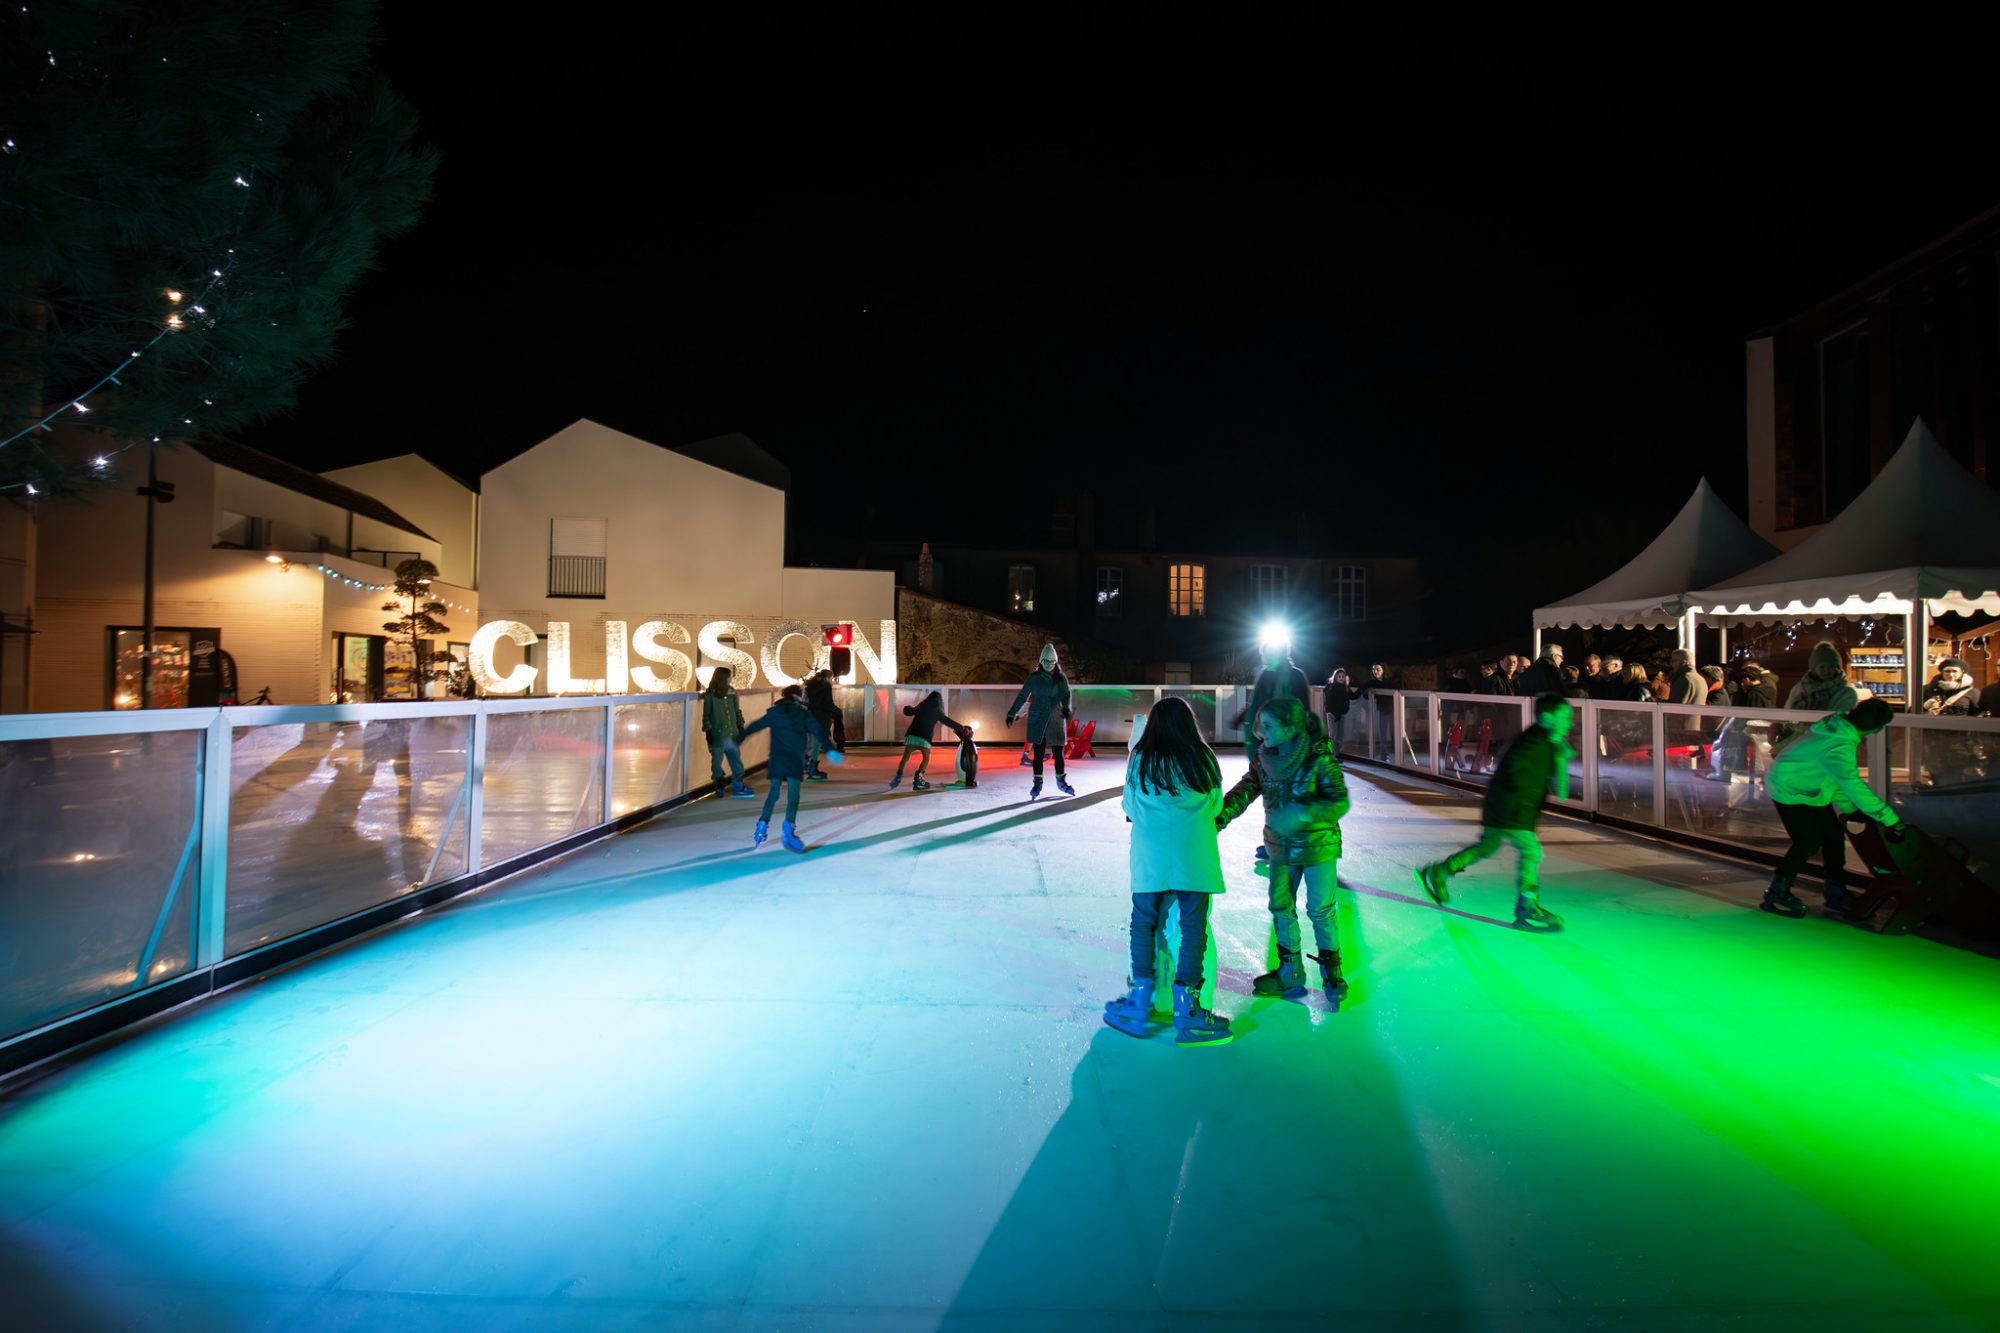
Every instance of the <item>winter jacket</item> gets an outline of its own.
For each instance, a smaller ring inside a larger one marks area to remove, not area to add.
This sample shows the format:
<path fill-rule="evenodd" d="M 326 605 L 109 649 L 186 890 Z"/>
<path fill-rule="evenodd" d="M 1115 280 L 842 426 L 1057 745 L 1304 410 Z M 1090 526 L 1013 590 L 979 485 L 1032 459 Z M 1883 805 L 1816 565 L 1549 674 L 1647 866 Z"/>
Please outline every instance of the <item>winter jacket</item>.
<path fill-rule="evenodd" d="M 1217 839 L 1217 818 L 1224 804 L 1220 787 L 1194 791 L 1184 786 L 1177 794 L 1141 789 L 1137 779 L 1140 754 L 1129 757 L 1122 797 L 1123 810 L 1132 823 L 1129 863 L 1132 893 L 1176 891 L 1220 894 L 1224 889 Z"/>
<path fill-rule="evenodd" d="M 1859 775 L 1857 749 L 1862 733 L 1842 715 L 1835 714 L 1810 725 L 1779 752 L 1766 777 L 1766 793 L 1775 804 L 1822 806 L 1832 804 L 1841 812 L 1856 810 L 1887 826 L 1901 822 L 1894 810 L 1879 798 Z"/>
<path fill-rule="evenodd" d="M 1934 680 L 1927 686 L 1922 699 L 1923 710 L 1934 715 L 1959 716 L 1973 716 L 1977 710 L 1977 689 L 1969 681 L 1963 685 L 1955 687 L 1946 685 L 1940 680 Z"/>
<path fill-rule="evenodd" d="M 1808 675 L 1793 687 L 1785 703 L 1786 708 L 1820 713 L 1849 711 L 1858 703 L 1858 694 L 1846 678 L 1838 649 L 1829 641 L 1820 641 L 1810 653 Z M 1828 667 L 1833 673 L 1830 679 L 1818 679 L 1811 672 Z"/>
<path fill-rule="evenodd" d="M 906 706 L 902 711 L 911 718 L 905 734 L 934 742 L 936 726 L 942 721 L 955 734 L 963 731 L 963 725 L 944 714 L 942 697 L 933 699 L 928 697 L 916 706 Z"/>
<path fill-rule="evenodd" d="M 1306 747 L 1305 754 L 1280 753 L 1260 745 L 1252 756 L 1246 774 L 1227 791 L 1215 827 L 1222 828 L 1243 812 L 1253 798 L 1261 797 L 1265 822 L 1262 836 L 1271 862 L 1277 865 L 1308 865 L 1336 861 L 1341 853 L 1340 819 L 1350 806 L 1341 767 L 1328 741 L 1309 742 L 1297 736 L 1291 744 Z M 1287 760 L 1297 761 L 1287 769 Z"/>
<path fill-rule="evenodd" d="M 806 706 L 816 714 L 840 712 L 840 708 L 836 701 L 831 680 L 816 674 L 805 681 L 804 692 Z"/>
<path fill-rule="evenodd" d="M 1776 707 L 1776 697 L 1775 686 L 1767 675 L 1753 684 L 1746 684 L 1737 702 L 1740 707 L 1772 709 Z"/>
<path fill-rule="evenodd" d="M 1539 723 L 1518 735 L 1502 752 L 1482 803 L 1481 824 L 1487 828 L 1505 830 L 1533 830 L 1539 818 L 1542 803 L 1559 766 L 1567 763 L 1568 747 L 1557 742 Z"/>
<path fill-rule="evenodd" d="M 1701 704 L 1707 702 L 1708 682 L 1694 667 L 1687 667 L 1670 677 L 1670 694 L 1667 702 L 1678 704 Z"/>
<path fill-rule="evenodd" d="M 1511 694 L 1508 680 L 1505 674 L 1496 670 L 1492 675 L 1481 678 L 1476 687 L 1476 692 L 1483 695 L 1505 696 Z"/>
<path fill-rule="evenodd" d="M 742 731 L 743 740 L 760 731 L 769 730 L 771 737 L 767 777 L 773 780 L 802 778 L 805 771 L 805 754 L 808 734 L 815 738 L 823 749 L 832 750 L 832 742 L 824 726 L 816 716 L 798 700 L 780 698 L 762 716 Z"/>
<path fill-rule="evenodd" d="M 1038 740 L 1053 745 L 1063 745 L 1067 739 L 1063 724 L 1071 715 L 1071 690 L 1066 675 L 1060 667 L 1051 672 L 1038 667 L 1023 684 L 1008 709 L 1006 720 L 1009 727 L 1025 706 L 1028 718 L 1027 738 L 1031 743 Z"/>
<path fill-rule="evenodd" d="M 1517 679 L 1516 693 L 1537 696 L 1548 693 L 1563 694 L 1564 686 L 1560 668 L 1548 656 L 1535 660 Z"/>
<path fill-rule="evenodd" d="M 1247 706 L 1237 717 L 1235 725 L 1240 728 L 1252 727 L 1259 712 L 1264 704 L 1279 696 L 1288 694 L 1298 699 L 1307 710 L 1311 711 L 1311 685 L 1302 670 L 1289 662 L 1281 667 L 1264 669 L 1255 681 Z"/>
<path fill-rule="evenodd" d="M 1359 696 L 1350 682 L 1330 682 L 1324 687 L 1323 700 L 1323 710 L 1328 716 L 1343 717 L 1349 713 L 1352 702 Z"/>
<path fill-rule="evenodd" d="M 709 738 L 740 739 L 744 732 L 745 723 L 739 700 L 732 688 L 726 693 L 703 692 L 702 699 L 701 729 Z"/>

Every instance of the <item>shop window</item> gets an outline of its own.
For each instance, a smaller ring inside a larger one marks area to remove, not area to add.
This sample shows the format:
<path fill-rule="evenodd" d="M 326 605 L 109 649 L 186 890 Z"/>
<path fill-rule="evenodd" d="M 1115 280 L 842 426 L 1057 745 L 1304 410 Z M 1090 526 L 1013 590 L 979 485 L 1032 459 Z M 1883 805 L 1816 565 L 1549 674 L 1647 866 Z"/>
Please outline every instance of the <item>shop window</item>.
<path fill-rule="evenodd" d="M 1096 616 L 1103 618 L 1116 618 L 1122 616 L 1122 568 L 1114 566 L 1098 566 L 1096 572 Z"/>
<path fill-rule="evenodd" d="M 1015 614 L 1032 614 L 1035 609 L 1035 571 L 1033 565 L 1018 564 L 1009 566 L 1007 594 L 1009 612 Z"/>
<path fill-rule="evenodd" d="M 1170 566 L 1170 613 L 1176 616 L 1199 617 L 1205 616 L 1205 566 L 1201 564 L 1175 564 Z"/>
<path fill-rule="evenodd" d="M 157 627 L 154 631 L 150 691 L 153 708 L 212 707 L 234 697 L 235 681 L 230 678 L 228 695 L 224 692 L 225 657 L 220 650 L 220 631 L 211 627 Z M 145 636 L 140 626 L 108 626 L 110 668 L 108 690 L 110 707 L 117 710 L 142 708 L 142 680 Z"/>

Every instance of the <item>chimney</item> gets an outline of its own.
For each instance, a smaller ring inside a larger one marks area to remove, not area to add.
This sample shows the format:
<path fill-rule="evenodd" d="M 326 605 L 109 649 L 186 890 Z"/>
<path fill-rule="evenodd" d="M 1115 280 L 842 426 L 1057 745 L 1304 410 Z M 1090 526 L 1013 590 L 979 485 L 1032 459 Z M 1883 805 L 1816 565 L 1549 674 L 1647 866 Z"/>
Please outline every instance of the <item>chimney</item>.
<path fill-rule="evenodd" d="M 922 544 L 917 566 L 917 582 L 918 590 L 926 594 L 933 594 L 934 570 L 934 560 L 929 546 L 926 542 Z"/>

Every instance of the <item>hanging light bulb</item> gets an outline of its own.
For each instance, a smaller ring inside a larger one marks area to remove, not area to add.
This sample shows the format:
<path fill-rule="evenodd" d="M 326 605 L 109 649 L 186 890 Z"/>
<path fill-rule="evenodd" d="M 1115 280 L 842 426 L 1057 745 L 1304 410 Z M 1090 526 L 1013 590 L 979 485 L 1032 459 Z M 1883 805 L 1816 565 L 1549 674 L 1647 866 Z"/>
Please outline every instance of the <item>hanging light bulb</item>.
<path fill-rule="evenodd" d="M 171 303 L 179 303 L 183 298 L 183 294 L 180 290 L 174 289 L 169 289 L 164 293 Z"/>

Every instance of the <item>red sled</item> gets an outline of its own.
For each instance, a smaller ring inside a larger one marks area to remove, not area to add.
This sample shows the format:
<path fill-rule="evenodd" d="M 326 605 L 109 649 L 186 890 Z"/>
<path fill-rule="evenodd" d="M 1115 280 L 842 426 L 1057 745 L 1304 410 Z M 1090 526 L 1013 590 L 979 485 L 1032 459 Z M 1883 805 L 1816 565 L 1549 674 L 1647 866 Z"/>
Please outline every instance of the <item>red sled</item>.
<path fill-rule="evenodd" d="M 1846 916 L 1850 922 L 1869 924 L 1886 936 L 1908 934 L 1941 908 L 1950 909 L 1977 895 L 1993 893 L 1968 867 L 1969 850 L 1954 839 L 1933 837 L 1908 822 L 1901 826 L 1907 832 L 1897 841 L 1887 837 L 1883 825 L 1852 814 L 1844 820 L 1849 840 L 1871 877 Z M 1889 903 L 1887 914 L 1878 922 L 1870 921 Z"/>
<path fill-rule="evenodd" d="M 1085 723 L 1080 729 L 1075 717 L 1066 720 L 1066 738 L 1063 751 L 1064 759 L 1096 758 L 1092 742 L 1096 724 L 1095 720 Z M 1020 755 L 1019 764 L 1024 767 L 1032 767 L 1032 741 L 1025 742 Z"/>

